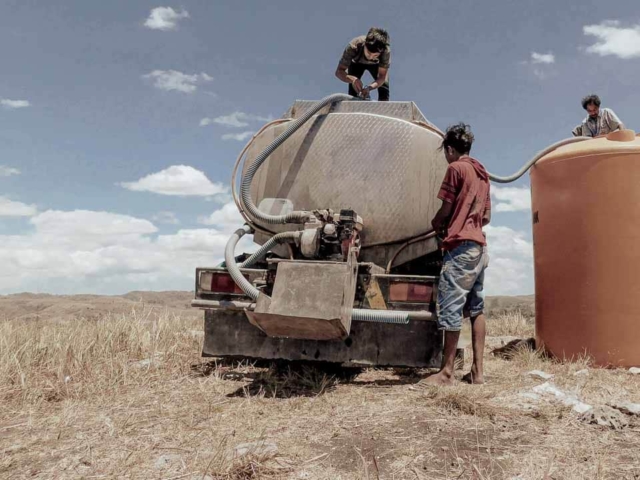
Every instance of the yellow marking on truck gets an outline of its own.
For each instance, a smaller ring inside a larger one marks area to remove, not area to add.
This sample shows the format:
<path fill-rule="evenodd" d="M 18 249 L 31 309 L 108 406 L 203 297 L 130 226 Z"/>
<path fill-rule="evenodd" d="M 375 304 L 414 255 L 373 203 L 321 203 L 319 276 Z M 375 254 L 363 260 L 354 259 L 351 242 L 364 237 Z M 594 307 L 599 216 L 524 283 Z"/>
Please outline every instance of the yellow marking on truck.
<path fill-rule="evenodd" d="M 368 289 L 365 296 L 368 302 L 370 307 L 374 309 L 381 309 L 386 310 L 387 308 L 384 298 L 377 280 L 373 277 L 371 281 Z"/>

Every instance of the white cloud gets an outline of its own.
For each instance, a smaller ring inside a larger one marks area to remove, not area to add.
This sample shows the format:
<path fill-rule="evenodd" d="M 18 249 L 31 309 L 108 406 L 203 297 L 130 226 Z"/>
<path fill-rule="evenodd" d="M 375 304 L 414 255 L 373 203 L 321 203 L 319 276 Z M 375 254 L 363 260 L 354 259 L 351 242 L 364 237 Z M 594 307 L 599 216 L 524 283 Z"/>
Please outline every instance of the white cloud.
<path fill-rule="evenodd" d="M 234 231 L 242 226 L 245 222 L 238 210 L 234 202 L 229 202 L 219 209 L 215 211 L 207 217 L 199 217 L 198 222 L 204 225 L 215 225 L 227 231 Z"/>
<path fill-rule="evenodd" d="M 156 173 L 150 174 L 142 178 L 135 182 L 122 182 L 119 185 L 129 190 L 136 191 L 146 191 L 165 195 L 180 196 L 212 196 L 227 192 L 227 187 L 219 183 L 213 183 L 208 179 L 204 173 L 192 167 L 183 165 L 175 165 Z"/>
<path fill-rule="evenodd" d="M 535 52 L 531 52 L 531 64 L 551 64 L 555 63 L 555 58 L 554 54 L 550 52 L 545 54 Z"/>
<path fill-rule="evenodd" d="M 493 210 L 499 212 L 507 212 L 530 211 L 531 207 L 531 197 L 529 187 L 502 187 L 492 186 L 491 190 L 491 194 L 493 198 Z"/>
<path fill-rule="evenodd" d="M 215 266 L 223 259 L 225 246 L 231 233 L 240 225 L 232 224 L 227 212 L 219 217 L 229 223 L 198 229 L 181 229 L 172 234 L 157 236 L 157 229 L 150 221 L 116 213 L 77 210 L 73 211 L 45 211 L 29 220 L 34 230 L 25 235 L 0 235 L 0 289 L 3 293 L 42 290 L 54 293 L 92 292 L 99 293 L 121 293 L 135 289 L 191 289 L 196 266 Z M 238 251 L 250 244 L 245 241 Z M 226 204 L 221 210 L 228 211 Z"/>
<path fill-rule="evenodd" d="M 30 102 L 26 100 L 16 100 L 4 99 L 0 99 L 0 106 L 1 106 L 7 109 L 14 109 L 25 108 L 31 106 Z"/>
<path fill-rule="evenodd" d="M 0 216 L 21 217 L 28 216 L 32 216 L 37 213 L 37 209 L 35 205 L 28 205 L 20 202 L 14 201 L 0 195 Z"/>
<path fill-rule="evenodd" d="M 533 74 L 538 78 L 542 80 L 548 77 L 552 71 L 550 66 L 555 63 L 555 55 L 551 52 L 545 53 L 531 52 L 530 60 L 519 62 L 523 65 L 530 69 Z"/>
<path fill-rule="evenodd" d="M 194 74 L 190 75 L 174 70 L 155 70 L 143 76 L 143 78 L 152 80 L 155 87 L 162 90 L 169 91 L 173 90 L 185 93 L 192 93 L 196 91 L 199 83 L 212 81 L 214 79 L 206 73 Z"/>
<path fill-rule="evenodd" d="M 144 23 L 144 26 L 151 29 L 155 29 L 164 31 L 175 30 L 177 27 L 177 23 L 182 19 L 191 17 L 185 9 L 177 13 L 172 7 L 156 7 L 150 11 L 149 16 Z"/>
<path fill-rule="evenodd" d="M 623 59 L 628 59 L 640 57 L 640 25 L 635 25 L 628 27 L 622 27 L 620 21 L 614 21 L 608 20 L 596 25 L 588 25 L 583 27 L 583 31 L 585 35 L 597 37 L 597 42 L 586 49 L 587 52 L 603 56 L 613 55 Z"/>
<path fill-rule="evenodd" d="M 486 272 L 485 289 L 489 295 L 505 295 L 528 294 L 533 293 L 534 289 L 533 262 L 533 243 L 527 240 L 525 233 L 517 231 L 505 226 L 496 226 L 488 225 L 484 229 L 487 236 L 488 250 L 490 258 L 489 266 Z"/>
<path fill-rule="evenodd" d="M 206 126 L 211 124 L 213 120 L 211 118 L 205 117 L 200 120 L 199 126 Z"/>
<path fill-rule="evenodd" d="M 1 165 L 0 166 L 0 177 L 8 177 L 14 175 L 18 175 L 21 173 L 18 169 Z"/>
<path fill-rule="evenodd" d="M 64 211 L 48 210 L 33 217 L 30 221 L 36 228 L 41 237 L 46 237 L 54 244 L 65 243 L 65 239 L 72 238 L 77 246 L 90 247 L 107 246 L 117 237 L 122 244 L 134 241 L 141 235 L 155 233 L 158 229 L 148 220 L 139 219 L 129 216 L 100 211 L 77 210 L 73 211 Z"/>
<path fill-rule="evenodd" d="M 272 116 L 265 117 L 257 115 L 249 114 L 237 111 L 225 116 L 220 116 L 213 119 L 206 118 L 201 120 L 200 126 L 203 126 L 203 121 L 205 126 L 212 122 L 229 127 L 239 128 L 248 126 L 252 122 L 268 122 L 273 120 Z"/>
<path fill-rule="evenodd" d="M 253 131 L 246 131 L 241 133 L 235 134 L 223 134 L 221 138 L 223 139 L 221 140 L 234 140 L 241 141 L 245 140 L 249 138 L 253 135 Z"/>
<path fill-rule="evenodd" d="M 177 217 L 173 212 L 169 211 L 161 211 L 152 217 L 152 220 L 156 221 L 159 223 L 176 225 L 181 223 Z"/>
<path fill-rule="evenodd" d="M 129 290 L 160 289 L 192 289 L 195 267 L 216 265 L 223 259 L 225 246 L 231 233 L 244 224 L 234 204 L 230 202 L 200 221 L 208 228 L 180 229 L 170 234 L 158 235 L 156 226 L 148 220 L 110 212 L 78 210 L 72 211 L 47 211 L 37 214 L 29 220 L 33 231 L 22 235 L 0 235 L 0 292 L 39 291 L 58 293 L 92 292 L 97 293 L 123 293 Z M 489 226 L 485 227 L 489 246 L 490 262 L 485 285 L 489 295 L 527 294 L 533 292 L 532 244 L 524 233 L 504 226 Z M 255 251 L 249 235 L 236 251 Z"/>

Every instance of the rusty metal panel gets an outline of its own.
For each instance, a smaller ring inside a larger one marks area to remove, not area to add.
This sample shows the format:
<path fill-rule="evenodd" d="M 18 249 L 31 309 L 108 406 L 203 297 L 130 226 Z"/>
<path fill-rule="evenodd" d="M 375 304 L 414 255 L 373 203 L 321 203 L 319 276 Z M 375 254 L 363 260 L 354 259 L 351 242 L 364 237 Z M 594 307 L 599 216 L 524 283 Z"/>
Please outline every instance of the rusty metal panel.
<path fill-rule="evenodd" d="M 357 268 L 353 253 L 348 262 L 279 262 L 274 286 L 271 298 L 261 295 L 253 312 L 247 311 L 250 322 L 270 336 L 320 340 L 347 338 L 350 328 L 352 307 L 354 302 Z"/>
<path fill-rule="evenodd" d="M 384 264 L 396 250 L 379 244 L 395 244 L 417 236 L 430 229 L 430 221 L 441 204 L 436 195 L 448 164 L 439 148 L 441 140 L 437 134 L 413 123 L 387 114 L 376 114 L 356 110 L 388 109 L 392 107 L 410 117 L 414 115 L 412 102 L 384 107 L 384 102 L 343 102 L 335 107 L 335 112 L 324 115 L 316 115 L 274 152 L 255 176 L 251 194 L 258 205 L 263 198 L 288 198 L 296 209 L 312 210 L 318 208 L 351 208 L 363 217 L 365 227 L 362 234 L 363 250 L 360 260 Z M 286 124 L 269 127 L 255 141 L 247 154 L 247 165 L 279 134 L 286 128 Z M 434 241 L 426 241 L 411 246 L 398 261 L 406 261 L 431 252 L 437 248 Z M 292 225 L 282 226 L 262 225 L 270 230 L 281 231 L 299 227 Z"/>
<path fill-rule="evenodd" d="M 270 337 L 248 322 L 244 312 L 206 310 L 205 315 L 205 335 L 203 349 L 204 356 L 264 359 L 279 359 L 297 361 L 317 361 L 341 363 L 345 365 L 439 368 L 442 360 L 443 334 L 438 331 L 436 322 L 430 321 L 412 320 L 406 325 L 378 324 L 352 321 L 351 334 L 346 340 L 323 341 L 291 339 Z"/>

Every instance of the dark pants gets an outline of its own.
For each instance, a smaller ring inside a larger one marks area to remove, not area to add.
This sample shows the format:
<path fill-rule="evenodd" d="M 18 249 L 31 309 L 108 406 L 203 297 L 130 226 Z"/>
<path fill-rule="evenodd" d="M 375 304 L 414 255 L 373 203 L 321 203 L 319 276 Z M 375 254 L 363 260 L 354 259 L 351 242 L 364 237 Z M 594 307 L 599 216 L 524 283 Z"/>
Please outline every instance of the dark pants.
<path fill-rule="evenodd" d="M 369 64 L 351 63 L 347 70 L 347 74 L 361 79 L 365 71 L 369 72 L 375 81 L 377 79 L 379 66 L 376 64 Z M 387 73 L 387 77 L 384 83 L 378 87 L 378 101 L 389 101 L 390 95 L 389 75 Z M 357 96 L 356 91 L 350 83 L 348 93 L 353 96 Z"/>

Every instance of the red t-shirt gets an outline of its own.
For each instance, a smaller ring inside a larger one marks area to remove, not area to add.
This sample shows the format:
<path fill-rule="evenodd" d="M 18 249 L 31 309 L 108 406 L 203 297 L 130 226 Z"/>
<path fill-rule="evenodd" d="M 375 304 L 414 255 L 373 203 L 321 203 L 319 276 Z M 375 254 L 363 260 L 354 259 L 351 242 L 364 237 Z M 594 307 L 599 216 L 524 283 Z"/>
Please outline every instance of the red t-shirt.
<path fill-rule="evenodd" d="M 490 189 L 488 173 L 479 161 L 465 155 L 449 165 L 447 170 L 438 195 L 439 200 L 453 204 L 453 211 L 448 223 L 447 234 L 443 242 L 442 248 L 446 250 L 452 250 L 463 241 L 468 240 L 473 241 L 481 245 L 486 245 L 486 239 L 482 229 L 482 222 L 486 212 L 491 209 Z"/>

